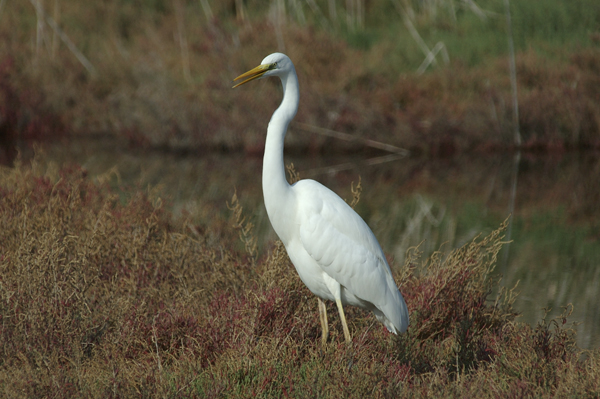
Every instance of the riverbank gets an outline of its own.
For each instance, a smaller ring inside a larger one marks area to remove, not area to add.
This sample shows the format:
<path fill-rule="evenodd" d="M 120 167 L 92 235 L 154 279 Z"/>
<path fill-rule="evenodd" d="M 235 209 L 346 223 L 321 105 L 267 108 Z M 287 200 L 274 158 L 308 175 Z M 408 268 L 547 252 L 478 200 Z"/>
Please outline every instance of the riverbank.
<path fill-rule="evenodd" d="M 296 64 L 301 86 L 301 102 L 294 129 L 300 133 L 287 141 L 287 149 L 307 153 L 320 153 L 360 151 L 366 138 L 435 157 L 461 153 L 513 150 L 515 146 L 506 26 L 501 12 L 483 1 L 484 17 L 466 9 L 452 13 L 442 6 L 433 17 L 432 9 L 416 8 L 407 14 L 416 32 L 408 30 L 402 13 L 385 2 L 373 2 L 364 10 L 363 23 L 339 22 L 348 10 L 340 8 L 338 17 L 319 18 L 319 12 L 304 10 L 304 20 L 290 7 L 280 15 L 250 4 L 239 9 L 202 3 L 152 2 L 83 5 L 69 0 L 63 0 L 38 11 L 26 2 L 5 4 L 0 29 L 5 45 L 0 48 L 0 133 L 1 161 L 6 164 L 15 158 L 15 146 L 26 146 L 35 141 L 53 141 L 58 137 L 113 135 L 123 147 L 202 152 L 224 151 L 261 152 L 265 127 L 282 94 L 275 81 L 231 90 L 231 79 L 259 63 L 262 58 L 273 51 L 285 51 Z M 541 152 L 600 147 L 600 32 L 596 19 L 600 13 L 596 1 L 578 0 L 565 9 L 561 2 L 549 3 L 543 16 L 525 1 L 513 1 L 520 131 L 524 148 Z M 441 42 L 448 53 L 448 63 L 440 52 L 422 74 L 420 67 L 425 56 L 415 40 L 415 32 L 430 49 Z M 338 141 L 317 131 L 326 129 L 359 138 L 353 142 Z"/>

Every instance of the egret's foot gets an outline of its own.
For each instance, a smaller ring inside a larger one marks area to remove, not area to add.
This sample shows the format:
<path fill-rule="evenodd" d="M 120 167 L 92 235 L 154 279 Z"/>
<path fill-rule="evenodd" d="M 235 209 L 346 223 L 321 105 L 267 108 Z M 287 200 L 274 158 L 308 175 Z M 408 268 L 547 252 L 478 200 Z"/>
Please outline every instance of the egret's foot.
<path fill-rule="evenodd" d="M 329 332 L 327 316 L 326 306 L 324 302 L 319 298 L 317 296 L 318 302 L 319 315 L 322 328 L 322 335 L 321 339 L 323 347 L 326 344 L 328 337 Z"/>
<path fill-rule="evenodd" d="M 347 344 L 351 343 L 352 341 L 347 324 L 344 311 L 343 306 L 340 299 L 336 299 L 336 302 L 342 323 L 345 340 Z"/>

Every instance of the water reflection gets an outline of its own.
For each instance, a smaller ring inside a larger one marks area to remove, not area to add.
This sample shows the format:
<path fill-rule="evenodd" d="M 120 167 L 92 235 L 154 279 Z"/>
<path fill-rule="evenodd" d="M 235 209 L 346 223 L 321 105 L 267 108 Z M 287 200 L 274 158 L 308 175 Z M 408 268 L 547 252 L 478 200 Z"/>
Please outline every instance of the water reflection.
<path fill-rule="evenodd" d="M 489 233 L 512 213 L 513 222 L 505 237 L 513 242 L 503 250 L 497 271 L 504 275 L 503 284 L 511 288 L 519 281 L 517 307 L 524 321 L 534 324 L 544 316 L 544 308 L 552 308 L 550 316 L 561 314 L 561 307 L 571 303 L 575 306 L 572 319 L 582 322 L 578 327 L 578 343 L 583 349 L 600 347 L 600 309 L 597 305 L 600 287 L 600 187 L 600 161 L 594 156 L 575 153 L 551 157 L 527 154 L 456 158 L 437 160 L 407 158 L 400 155 L 373 158 L 353 156 L 318 157 L 286 156 L 286 161 L 294 163 L 302 178 L 310 177 L 320 181 L 346 199 L 352 199 L 350 187 L 361 175 L 363 191 L 357 210 L 370 225 L 385 251 L 393 256 L 395 265 L 401 265 L 407 249 L 420 243 L 426 255 L 441 248 L 447 250 L 461 246 L 480 233 Z M 276 238 L 270 227 L 262 201 L 260 182 L 262 163 L 261 157 L 242 158 L 238 155 L 180 155 L 157 152 L 141 153 L 115 150 L 114 143 L 72 143 L 51 148 L 48 156 L 58 163 L 75 162 L 82 164 L 93 175 L 104 175 L 116 165 L 122 182 L 157 186 L 168 199 L 175 214 L 187 210 L 201 226 L 217 214 L 228 215 L 226 204 L 236 190 L 247 215 L 256 226 L 261 249 Z"/>

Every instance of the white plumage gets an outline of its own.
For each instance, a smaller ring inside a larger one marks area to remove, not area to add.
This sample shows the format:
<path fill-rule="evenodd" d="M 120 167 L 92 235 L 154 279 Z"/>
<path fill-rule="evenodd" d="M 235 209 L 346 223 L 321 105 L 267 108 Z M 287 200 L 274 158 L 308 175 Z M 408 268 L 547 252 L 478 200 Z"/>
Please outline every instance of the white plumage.
<path fill-rule="evenodd" d="M 320 299 L 333 300 L 337 303 L 347 343 L 351 341 L 342 305 L 356 306 L 373 312 L 379 321 L 395 334 L 405 332 L 409 323 L 408 310 L 404 300 L 395 283 L 381 247 L 371 230 L 360 216 L 344 201 L 328 188 L 313 180 L 302 180 L 290 186 L 286 179 L 283 157 L 283 144 L 288 125 L 296 113 L 299 101 L 298 81 L 293 63 L 285 54 L 275 53 L 266 57 L 259 66 L 239 76 L 235 80 L 245 79 L 235 87 L 261 77 L 276 76 L 281 79 L 284 93 L 282 103 L 274 113 L 268 126 L 263 165 L 263 191 L 266 209 L 273 228 L 283 243 L 302 281 L 319 298 L 319 308 L 323 333 L 322 340 L 326 343 L 328 332 L 326 309 Z"/>

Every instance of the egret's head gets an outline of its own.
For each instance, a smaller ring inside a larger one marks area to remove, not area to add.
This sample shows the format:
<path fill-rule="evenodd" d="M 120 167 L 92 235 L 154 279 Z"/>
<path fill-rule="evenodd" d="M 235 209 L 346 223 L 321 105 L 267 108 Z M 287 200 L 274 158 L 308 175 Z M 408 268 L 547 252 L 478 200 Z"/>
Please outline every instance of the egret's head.
<path fill-rule="evenodd" d="M 237 87 L 255 79 L 271 76 L 281 76 L 294 69 L 293 63 L 291 61 L 285 54 L 279 53 L 273 53 L 263 59 L 263 60 L 259 66 L 235 78 L 234 81 L 243 80 L 240 82 L 233 86 L 233 88 Z"/>

